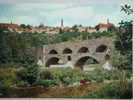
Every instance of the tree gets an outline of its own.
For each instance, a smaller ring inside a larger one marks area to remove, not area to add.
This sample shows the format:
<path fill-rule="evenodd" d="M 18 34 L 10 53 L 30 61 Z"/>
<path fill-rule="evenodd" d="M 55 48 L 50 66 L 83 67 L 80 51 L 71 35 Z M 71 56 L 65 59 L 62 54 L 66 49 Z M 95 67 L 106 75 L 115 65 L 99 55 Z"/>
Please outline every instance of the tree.
<path fill-rule="evenodd" d="M 9 35 L 11 35 L 7 32 L 4 32 L 9 30 L 5 27 L 0 27 L 0 64 L 9 62 L 11 59 L 11 51 L 8 44 L 7 40 Z"/>
<path fill-rule="evenodd" d="M 98 32 L 100 28 L 100 27 L 98 24 L 95 28 Z"/>
<path fill-rule="evenodd" d="M 133 20 L 132 22 L 132 20 L 130 21 L 122 21 L 118 24 L 120 24 L 119 30 L 120 28 L 119 32 L 116 33 L 116 37 L 114 42 L 115 46 L 116 53 L 117 52 L 118 52 L 112 60 L 112 62 L 115 58 L 117 61 L 113 63 L 114 65 L 115 63 L 116 67 L 126 69 L 131 69 L 132 67 L 132 30 L 133 32 L 132 27 Z M 133 8 L 132 10 L 131 7 L 126 5 L 124 7 L 123 5 L 121 11 L 123 11 L 129 15 L 129 14 L 133 14 L 132 12 Z M 118 61 L 120 62 L 117 62 Z"/>
<path fill-rule="evenodd" d="M 17 72 L 16 71 L 16 76 L 19 81 L 23 81 L 28 83 L 32 85 L 37 79 L 38 78 L 38 74 L 39 70 L 38 72 L 38 66 L 34 63 L 33 62 L 31 66 L 30 63 L 28 66 L 21 70 Z"/>
<path fill-rule="evenodd" d="M 113 32 L 117 30 L 115 26 L 112 25 L 108 27 L 108 31 L 111 32 Z"/>
<path fill-rule="evenodd" d="M 21 24 L 20 27 L 25 28 L 26 28 L 26 25 L 25 24 Z"/>
<path fill-rule="evenodd" d="M 71 28 L 75 31 L 73 32 L 77 32 L 78 30 L 77 26 L 78 28 L 78 25 L 75 25 Z"/>
<path fill-rule="evenodd" d="M 39 27 L 44 27 L 44 24 L 40 23 Z"/>
<path fill-rule="evenodd" d="M 123 69 L 130 69 L 129 65 L 129 61 L 127 56 L 126 55 L 122 55 L 119 51 L 115 50 L 113 50 L 110 58 L 112 63 L 112 66 L 116 67 L 114 68 Z"/>
<path fill-rule="evenodd" d="M 129 15 L 133 13 L 133 10 L 130 5 L 124 4 L 126 5 L 121 6 L 121 11 L 123 11 Z"/>

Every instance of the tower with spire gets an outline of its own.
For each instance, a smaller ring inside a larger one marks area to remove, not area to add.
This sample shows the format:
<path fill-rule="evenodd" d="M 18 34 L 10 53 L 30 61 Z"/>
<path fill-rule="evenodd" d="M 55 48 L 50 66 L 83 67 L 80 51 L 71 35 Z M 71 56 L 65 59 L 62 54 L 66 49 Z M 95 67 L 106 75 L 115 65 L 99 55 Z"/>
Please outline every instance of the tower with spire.
<path fill-rule="evenodd" d="M 109 19 L 109 17 L 107 20 L 107 24 L 110 24 Z"/>
<path fill-rule="evenodd" d="M 63 19 L 61 19 L 61 29 L 65 28 L 64 27 L 63 23 Z"/>
<path fill-rule="evenodd" d="M 61 19 L 61 27 L 63 27 L 63 19 Z"/>

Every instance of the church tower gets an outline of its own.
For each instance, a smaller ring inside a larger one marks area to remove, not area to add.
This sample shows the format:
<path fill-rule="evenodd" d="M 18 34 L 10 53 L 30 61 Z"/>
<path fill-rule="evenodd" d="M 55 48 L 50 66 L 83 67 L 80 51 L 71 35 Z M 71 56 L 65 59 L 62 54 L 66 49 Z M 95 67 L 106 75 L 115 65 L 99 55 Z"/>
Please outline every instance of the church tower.
<path fill-rule="evenodd" d="M 63 19 L 61 19 L 61 27 L 63 27 Z"/>
<path fill-rule="evenodd" d="M 61 19 L 61 29 L 65 28 L 64 27 L 63 23 L 63 19 Z"/>
<path fill-rule="evenodd" d="M 107 24 L 110 24 L 109 19 L 109 17 L 107 20 Z"/>

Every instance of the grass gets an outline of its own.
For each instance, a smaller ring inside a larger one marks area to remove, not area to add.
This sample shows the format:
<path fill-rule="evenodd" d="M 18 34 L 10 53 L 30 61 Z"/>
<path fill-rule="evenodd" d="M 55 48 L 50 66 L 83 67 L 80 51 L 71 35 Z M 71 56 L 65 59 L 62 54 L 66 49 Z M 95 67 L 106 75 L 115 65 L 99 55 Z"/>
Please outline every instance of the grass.
<path fill-rule="evenodd" d="M 95 89 L 90 92 L 86 93 L 83 97 L 88 98 L 97 98 L 112 99 L 127 99 L 132 98 L 132 90 L 131 86 L 132 88 L 132 83 L 130 81 L 126 81 L 126 80 L 124 81 L 114 81 L 110 83 L 104 84 L 103 86 L 95 88 Z"/>
<path fill-rule="evenodd" d="M 101 66 L 100 64 L 88 64 L 90 65 L 86 65 L 83 67 L 88 68 L 97 68 Z"/>
<path fill-rule="evenodd" d="M 33 89 L 33 90 L 31 89 L 28 90 L 31 94 L 27 94 L 27 96 L 32 97 L 34 96 L 32 94 L 39 94 L 35 96 L 39 97 L 79 97 L 84 96 L 87 91 L 89 91 L 98 86 L 102 86 L 97 84 L 101 83 L 103 84 L 105 80 L 120 80 L 124 77 L 123 76 L 129 79 L 131 77 L 131 73 L 128 71 L 121 71 L 117 70 L 109 71 L 98 69 L 97 69 L 93 71 L 83 71 L 79 69 L 73 69 L 69 67 L 70 68 L 56 68 L 40 69 L 40 73 L 44 73 L 42 74 L 44 77 L 41 77 L 40 78 L 41 81 L 37 81 L 40 83 L 32 86 L 36 87 Z M 2 83 L 10 86 L 14 84 L 12 80 L 13 78 L 12 76 L 15 72 L 21 70 L 18 68 L 19 69 L 13 68 L 1 68 L 0 71 L 0 76 L 2 76 L 3 78 Z M 79 81 L 84 79 L 86 79 L 90 81 L 91 83 L 87 85 L 86 84 L 79 86 L 72 86 L 72 84 L 76 82 L 81 82 Z M 13 88 L 14 94 L 15 92 L 18 97 L 17 92 L 19 92 L 23 94 L 21 95 L 20 93 L 20 96 L 24 97 L 28 92 L 24 92 L 26 91 L 25 88 L 27 89 L 29 87 L 23 87 L 23 92 L 20 92 L 21 88 L 20 90 L 18 89 L 17 91 L 16 87 L 13 87 L 14 89 Z M 43 86 L 46 88 L 44 89 L 43 87 L 41 94 L 40 93 L 38 87 L 39 86 Z M 52 77 L 46 77 L 44 76 L 49 75 Z M 37 93 L 34 93 L 34 91 L 35 88 L 36 92 Z M 20 88 L 19 85 L 18 88 Z M 10 92 L 12 95 L 11 91 Z M 36 89 L 37 87 L 37 91 Z M 1 77 L 0 78 L 1 80 Z M 46 78 L 48 79 L 45 79 Z M 54 87 L 56 88 L 53 88 Z M 37 92 L 38 90 L 38 93 Z M 45 95 L 46 94 L 48 95 Z"/>

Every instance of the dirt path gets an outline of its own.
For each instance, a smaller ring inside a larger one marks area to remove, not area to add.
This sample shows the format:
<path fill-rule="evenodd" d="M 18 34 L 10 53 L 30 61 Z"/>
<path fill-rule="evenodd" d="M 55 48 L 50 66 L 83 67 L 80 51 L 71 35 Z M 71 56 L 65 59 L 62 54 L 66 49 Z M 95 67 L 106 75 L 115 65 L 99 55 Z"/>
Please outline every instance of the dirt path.
<path fill-rule="evenodd" d="M 73 97 L 74 98 L 83 96 L 85 93 L 90 91 L 96 87 L 100 86 L 103 84 L 101 83 L 90 83 L 92 84 L 87 84 L 76 86 L 67 87 L 69 86 L 65 87 L 63 87 L 49 88 L 48 91 L 46 91 L 42 93 L 41 93 L 38 95 L 36 96 L 41 98 L 44 97 L 51 97 L 52 99 L 52 97 L 56 98 L 60 98 L 69 97 L 69 98 Z"/>
<path fill-rule="evenodd" d="M 75 86 L 71 86 L 57 87 L 51 87 L 47 88 L 37 87 L 29 87 L 15 88 L 12 90 L 10 92 L 8 96 L 4 96 L 6 97 L 15 98 L 22 98 L 20 97 L 25 98 L 63 98 L 67 97 L 68 98 L 73 98 L 71 97 L 75 98 L 83 96 L 84 94 L 90 91 L 96 87 L 98 87 L 102 85 L 104 83 L 89 83 L 91 84 L 87 84 Z"/>

